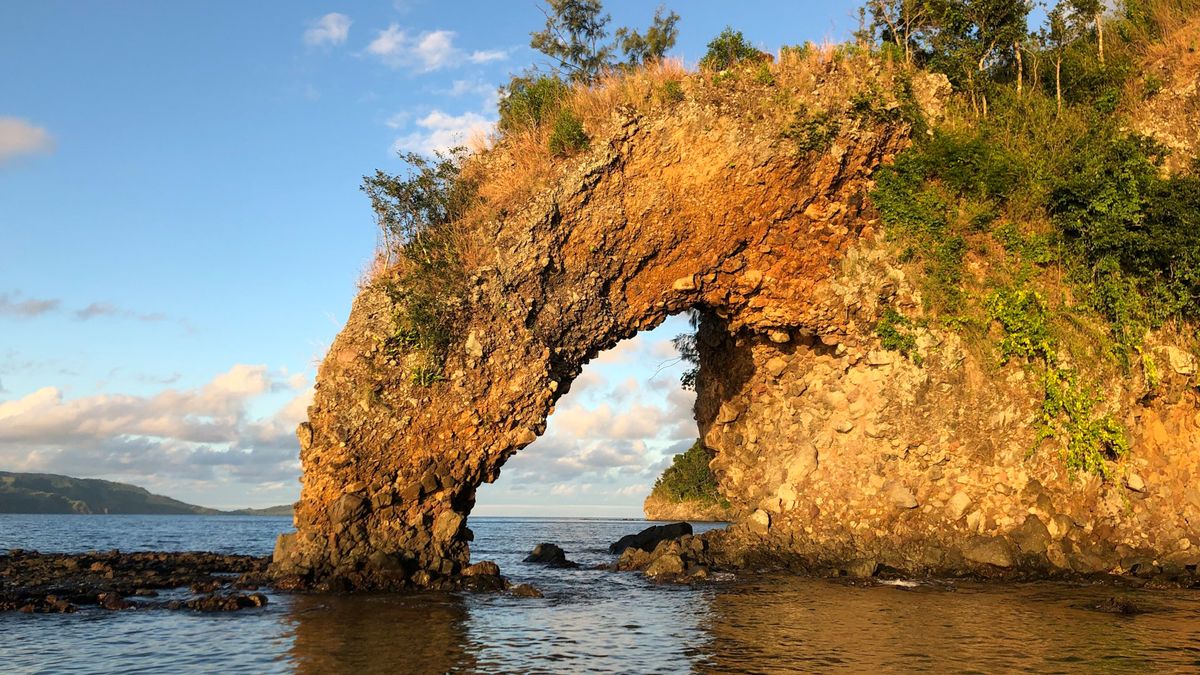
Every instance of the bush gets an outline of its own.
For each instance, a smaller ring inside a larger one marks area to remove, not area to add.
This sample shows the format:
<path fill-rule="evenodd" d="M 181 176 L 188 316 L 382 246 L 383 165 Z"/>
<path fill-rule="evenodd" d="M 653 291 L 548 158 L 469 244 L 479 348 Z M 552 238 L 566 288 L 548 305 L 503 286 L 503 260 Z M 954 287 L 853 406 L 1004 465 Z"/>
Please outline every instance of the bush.
<path fill-rule="evenodd" d="M 999 323 L 1005 332 L 999 346 L 1002 364 L 1015 357 L 1028 360 L 1039 358 L 1052 365 L 1055 358 L 1055 347 L 1048 322 L 1047 310 L 1041 295 L 1034 291 L 1025 289 L 1001 289 L 992 293 L 985 303 L 991 319 Z"/>
<path fill-rule="evenodd" d="M 748 42 L 740 31 L 736 31 L 727 26 L 721 33 L 708 43 L 706 53 L 699 63 L 700 67 L 704 69 L 719 71 L 729 69 L 741 61 L 748 59 L 759 59 L 762 53 Z"/>
<path fill-rule="evenodd" d="M 568 84 L 555 77 L 546 75 L 531 75 L 522 77 L 513 77 L 508 85 L 502 88 L 499 106 L 499 120 L 497 126 L 500 131 L 507 133 L 523 129 L 541 126 L 558 109 L 569 90 Z"/>
<path fill-rule="evenodd" d="M 407 175 L 391 175 L 379 170 L 374 176 L 364 177 L 362 188 L 371 201 L 387 252 L 399 263 L 391 276 L 380 281 L 393 306 L 394 333 L 384 340 L 383 349 L 392 357 L 399 358 L 414 350 L 421 355 L 410 374 L 414 382 L 426 386 L 440 379 L 442 367 L 459 322 L 458 306 L 466 278 L 459 256 L 456 228 L 477 199 L 477 185 L 461 175 L 466 152 L 458 148 L 447 155 L 437 154 L 432 161 L 415 154 L 400 155 L 410 168 Z"/>
<path fill-rule="evenodd" d="M 685 97 L 681 82 L 677 80 L 669 80 L 663 83 L 660 92 L 662 100 L 669 104 L 675 104 L 683 101 Z"/>
<path fill-rule="evenodd" d="M 903 355 L 910 358 L 914 363 L 920 365 L 921 361 L 920 355 L 916 353 L 916 338 L 912 331 L 913 325 L 912 321 L 889 306 L 875 326 L 875 333 L 880 339 L 881 345 L 885 350 L 898 352 Z"/>
<path fill-rule="evenodd" d="M 709 466 L 713 454 L 698 440 L 686 452 L 674 456 L 672 463 L 655 482 L 653 491 L 673 501 L 697 501 L 703 503 L 718 503 L 721 499 L 716 479 Z"/>
<path fill-rule="evenodd" d="M 565 157 L 589 148 L 589 138 L 585 132 L 582 124 L 572 111 L 563 108 L 557 115 L 548 143 L 550 153 L 557 157 Z"/>
<path fill-rule="evenodd" d="M 840 123 L 836 115 L 831 111 L 820 111 L 814 114 L 810 115 L 806 107 L 802 106 L 796 111 L 793 121 L 780 133 L 782 137 L 794 141 L 797 150 L 803 153 L 812 152 L 825 152 L 830 148 L 840 129 Z"/>

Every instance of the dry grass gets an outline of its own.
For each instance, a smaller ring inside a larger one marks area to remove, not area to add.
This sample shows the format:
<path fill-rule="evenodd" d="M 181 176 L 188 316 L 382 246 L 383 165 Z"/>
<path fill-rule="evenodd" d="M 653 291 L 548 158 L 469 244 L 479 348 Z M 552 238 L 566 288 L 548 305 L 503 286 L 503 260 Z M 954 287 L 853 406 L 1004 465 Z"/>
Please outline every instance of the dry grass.
<path fill-rule="evenodd" d="M 904 66 L 842 45 L 828 43 L 781 51 L 777 58 L 744 63 L 721 73 L 688 70 L 680 59 L 667 59 L 632 70 L 613 70 L 591 86 L 574 85 L 559 107 L 571 110 L 592 139 L 603 139 L 610 131 L 617 110 L 666 115 L 685 107 L 704 114 L 734 114 L 777 134 L 794 119 L 798 111 L 841 113 L 856 92 L 867 91 L 894 102 L 894 82 Z M 491 263 L 495 253 L 488 231 L 494 230 L 495 222 L 522 212 L 538 194 L 547 188 L 575 158 L 554 158 L 548 148 L 556 111 L 548 111 L 542 124 L 470 139 L 469 146 L 472 152 L 463 168 L 463 178 L 478 184 L 479 204 L 450 230 L 464 270 L 472 270 Z M 366 269 L 363 280 L 368 282 L 396 272 L 401 257 L 381 251 Z"/>

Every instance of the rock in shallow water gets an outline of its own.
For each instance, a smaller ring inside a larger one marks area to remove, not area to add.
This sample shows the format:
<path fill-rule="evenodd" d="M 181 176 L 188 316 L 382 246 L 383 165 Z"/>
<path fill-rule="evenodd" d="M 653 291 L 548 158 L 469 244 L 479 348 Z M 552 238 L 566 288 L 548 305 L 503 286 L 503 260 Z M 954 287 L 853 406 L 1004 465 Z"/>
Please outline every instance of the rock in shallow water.
<path fill-rule="evenodd" d="M 653 551 L 658 544 L 664 540 L 675 539 L 687 535 L 691 535 L 693 531 L 691 525 L 685 521 L 666 525 L 651 526 L 636 534 L 627 535 L 611 545 L 608 550 L 610 554 L 622 554 L 627 548 L 633 548 L 645 551 Z"/>
<path fill-rule="evenodd" d="M 542 543 L 537 545 L 529 555 L 523 561 L 544 564 L 551 567 L 562 568 L 578 568 L 578 564 L 567 559 L 564 551 L 558 545 L 551 543 Z"/>

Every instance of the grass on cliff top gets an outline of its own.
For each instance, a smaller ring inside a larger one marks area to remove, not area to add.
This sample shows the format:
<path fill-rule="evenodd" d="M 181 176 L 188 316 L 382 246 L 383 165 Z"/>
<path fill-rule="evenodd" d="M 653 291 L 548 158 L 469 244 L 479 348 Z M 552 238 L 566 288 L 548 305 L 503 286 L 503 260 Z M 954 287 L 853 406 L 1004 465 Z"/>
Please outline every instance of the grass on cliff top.
<path fill-rule="evenodd" d="M 754 58 L 724 62 L 725 69 L 688 72 L 679 60 L 665 59 L 610 71 L 588 84 L 570 84 L 553 77 L 537 74 L 513 78 L 500 101 L 500 122 L 493 136 L 472 138 L 470 147 L 432 158 L 403 155 L 409 171 L 394 175 L 380 171 L 364 179 L 363 188 L 371 199 L 381 231 L 380 253 L 363 284 L 381 286 L 395 306 L 394 333 L 381 342 L 382 357 L 389 366 L 403 366 L 413 383 L 429 385 L 441 380 L 445 360 L 460 332 L 466 282 L 474 270 L 494 263 L 495 249 L 491 235 L 497 223 L 517 215 L 581 156 L 617 129 L 619 112 L 682 118 L 686 115 L 729 116 L 798 154 L 825 151 L 846 124 L 902 123 L 900 111 L 907 105 L 890 94 L 902 72 L 894 62 L 851 47 L 808 45 L 783 49 L 777 61 L 754 50 Z"/>

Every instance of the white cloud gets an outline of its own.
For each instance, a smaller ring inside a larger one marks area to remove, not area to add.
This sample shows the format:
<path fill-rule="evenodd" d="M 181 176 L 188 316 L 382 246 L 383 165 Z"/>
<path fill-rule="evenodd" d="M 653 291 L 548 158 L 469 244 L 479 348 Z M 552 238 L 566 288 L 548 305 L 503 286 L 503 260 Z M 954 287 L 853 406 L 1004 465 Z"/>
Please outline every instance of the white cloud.
<path fill-rule="evenodd" d="M 414 68 L 420 72 L 429 72 L 461 65 L 465 63 L 482 64 L 507 59 L 507 52 L 498 50 L 477 50 L 468 54 L 454 45 L 455 32 L 446 30 L 425 31 L 414 35 L 393 22 L 388 28 L 378 32 L 375 39 L 368 44 L 366 51 L 391 68 Z"/>
<path fill-rule="evenodd" d="M 472 63 L 480 64 L 504 60 L 508 58 L 509 51 L 505 50 L 477 50 L 468 55 L 467 60 Z"/>
<path fill-rule="evenodd" d="M 23 119 L 14 117 L 0 117 L 0 163 L 4 162 L 22 155 L 51 152 L 54 147 L 54 141 L 50 134 L 44 129 L 36 126 Z"/>
<path fill-rule="evenodd" d="M 467 145 L 473 137 L 485 137 L 493 130 L 495 122 L 477 113 L 469 112 L 458 115 L 451 115 L 439 110 L 435 110 L 414 123 L 420 129 L 397 139 L 393 145 L 393 151 L 410 151 L 428 154 L 437 151 L 444 151 L 457 146 Z"/>
<path fill-rule="evenodd" d="M 350 18 L 343 14 L 334 12 L 325 15 L 313 22 L 303 35 L 303 40 L 305 44 L 313 47 L 338 45 L 346 42 L 352 22 Z"/>
<path fill-rule="evenodd" d="M 210 488 L 231 482 L 249 483 L 294 480 L 300 473 L 294 430 L 313 396 L 306 378 L 268 370 L 265 366 L 239 364 L 195 389 L 166 389 L 152 395 L 101 394 L 69 400 L 57 387 L 45 387 L 18 399 L 0 402 L 0 465 L 15 471 L 35 471 L 109 477 L 137 482 L 141 478 L 159 482 L 174 479 L 209 481 Z M 273 391 L 292 395 L 273 415 L 254 417 L 250 408 Z"/>

